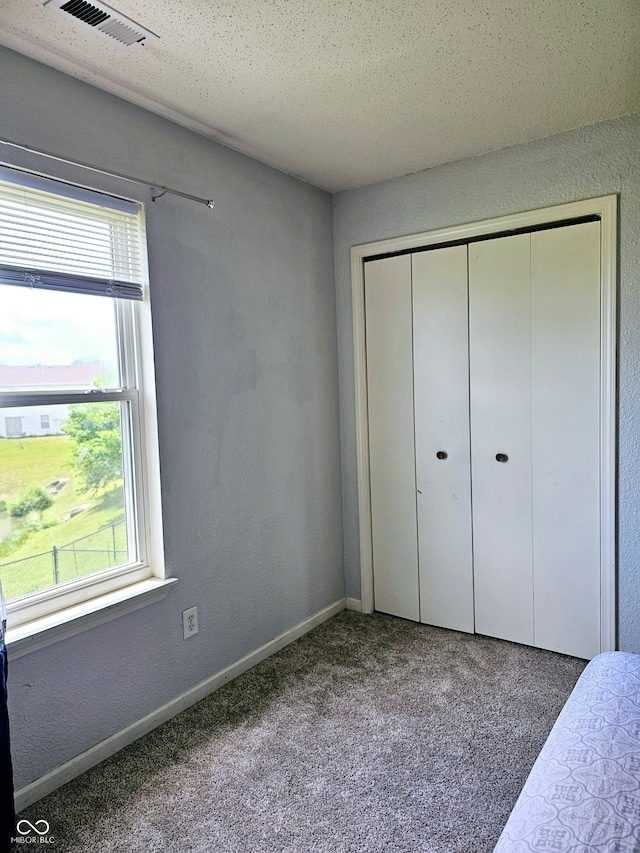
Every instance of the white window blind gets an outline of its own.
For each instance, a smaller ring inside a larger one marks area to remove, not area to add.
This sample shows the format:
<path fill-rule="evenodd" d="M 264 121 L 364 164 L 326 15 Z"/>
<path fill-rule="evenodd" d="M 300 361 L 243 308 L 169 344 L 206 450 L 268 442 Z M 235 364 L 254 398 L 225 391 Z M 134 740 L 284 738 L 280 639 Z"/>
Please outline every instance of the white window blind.
<path fill-rule="evenodd" d="M 0 180 L 0 283 L 37 288 L 139 300 L 143 298 L 142 236 L 138 214 L 73 198 L 66 198 L 34 187 Z"/>

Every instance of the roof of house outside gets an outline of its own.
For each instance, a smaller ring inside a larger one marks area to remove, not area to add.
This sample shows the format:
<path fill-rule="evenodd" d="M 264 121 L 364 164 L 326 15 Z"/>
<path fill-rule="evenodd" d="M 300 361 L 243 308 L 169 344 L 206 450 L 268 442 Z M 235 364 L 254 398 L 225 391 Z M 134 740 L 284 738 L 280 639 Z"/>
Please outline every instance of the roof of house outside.
<path fill-rule="evenodd" d="M 104 373 L 103 369 L 99 362 L 77 362 L 72 364 L 48 365 L 8 365 L 0 364 L 0 390 L 12 390 L 37 387 L 50 387 L 57 386 L 65 388 L 80 388 L 91 387 L 96 379 Z"/>

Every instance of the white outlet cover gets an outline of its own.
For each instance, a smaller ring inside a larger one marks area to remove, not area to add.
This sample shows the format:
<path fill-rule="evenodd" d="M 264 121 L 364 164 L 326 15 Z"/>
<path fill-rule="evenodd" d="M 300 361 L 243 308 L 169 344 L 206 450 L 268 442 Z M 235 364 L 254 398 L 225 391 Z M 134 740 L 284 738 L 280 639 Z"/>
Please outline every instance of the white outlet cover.
<path fill-rule="evenodd" d="M 183 637 L 186 639 L 191 637 L 198 633 L 198 621 L 197 606 L 194 606 L 182 612 L 183 622 Z"/>

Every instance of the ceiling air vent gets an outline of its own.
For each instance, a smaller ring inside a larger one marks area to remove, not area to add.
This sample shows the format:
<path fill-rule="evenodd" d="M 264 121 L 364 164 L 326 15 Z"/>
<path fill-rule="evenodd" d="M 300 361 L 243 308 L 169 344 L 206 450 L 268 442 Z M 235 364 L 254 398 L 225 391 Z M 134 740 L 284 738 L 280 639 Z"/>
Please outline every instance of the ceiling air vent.
<path fill-rule="evenodd" d="M 125 48 L 132 50 L 156 41 L 159 37 L 137 23 L 98 0 L 89 1 L 85 0 L 47 0 L 44 5 L 53 10 L 71 17 L 80 23 L 91 28 L 94 32 Z"/>

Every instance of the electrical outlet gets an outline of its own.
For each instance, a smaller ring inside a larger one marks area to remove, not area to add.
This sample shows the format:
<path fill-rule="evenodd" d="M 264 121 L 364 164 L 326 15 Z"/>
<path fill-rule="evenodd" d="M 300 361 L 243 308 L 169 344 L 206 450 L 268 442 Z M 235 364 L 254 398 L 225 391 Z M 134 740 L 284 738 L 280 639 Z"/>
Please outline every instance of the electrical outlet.
<path fill-rule="evenodd" d="M 197 606 L 194 606 L 182 612 L 183 622 L 183 632 L 184 640 L 191 637 L 198 633 L 198 621 Z"/>

